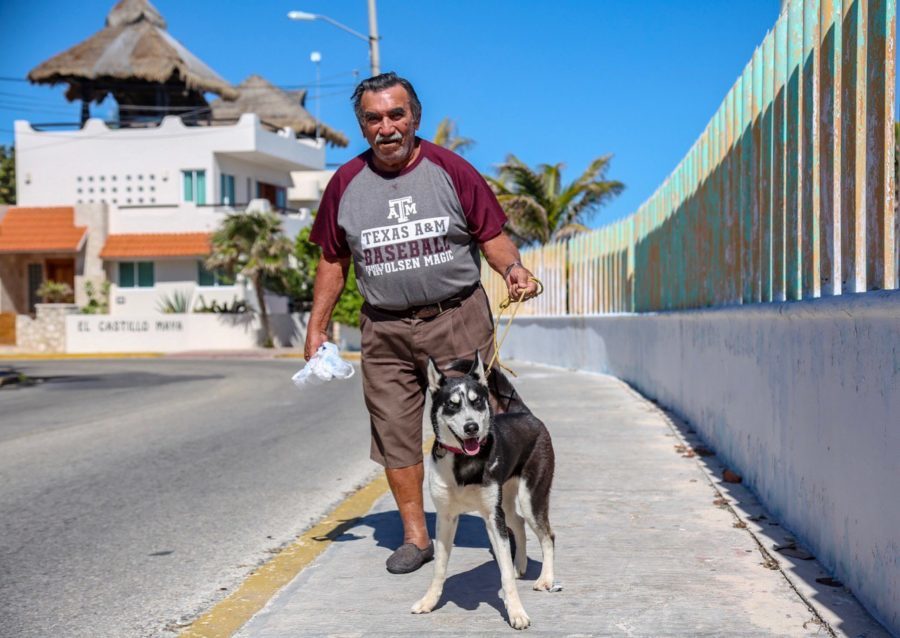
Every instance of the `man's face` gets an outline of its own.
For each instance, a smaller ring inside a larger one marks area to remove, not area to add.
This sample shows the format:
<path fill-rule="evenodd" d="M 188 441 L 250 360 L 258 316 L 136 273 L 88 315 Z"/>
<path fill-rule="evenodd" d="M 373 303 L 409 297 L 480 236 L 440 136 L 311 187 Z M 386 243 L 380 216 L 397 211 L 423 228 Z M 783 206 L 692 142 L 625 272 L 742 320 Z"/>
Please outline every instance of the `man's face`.
<path fill-rule="evenodd" d="M 413 117 L 408 94 L 401 85 L 396 85 L 378 92 L 368 91 L 362 95 L 361 104 L 363 113 L 362 130 L 375 155 L 376 165 L 386 170 L 401 170 L 412 159 L 415 148 L 415 133 L 419 124 Z"/>

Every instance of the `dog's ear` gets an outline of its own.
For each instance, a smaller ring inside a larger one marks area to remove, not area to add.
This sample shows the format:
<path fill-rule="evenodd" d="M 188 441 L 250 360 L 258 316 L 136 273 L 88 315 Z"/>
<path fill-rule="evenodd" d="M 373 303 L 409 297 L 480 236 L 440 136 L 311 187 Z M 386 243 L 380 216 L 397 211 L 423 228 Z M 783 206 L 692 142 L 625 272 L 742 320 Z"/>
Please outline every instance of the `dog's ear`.
<path fill-rule="evenodd" d="M 428 385 L 429 391 L 434 392 L 439 389 L 444 380 L 444 375 L 438 368 L 433 358 L 429 357 L 428 362 L 427 373 Z"/>
<path fill-rule="evenodd" d="M 468 374 L 476 379 L 481 384 L 487 386 L 487 381 L 484 368 L 484 365 L 481 357 L 480 352 L 476 351 L 473 364 Z"/>

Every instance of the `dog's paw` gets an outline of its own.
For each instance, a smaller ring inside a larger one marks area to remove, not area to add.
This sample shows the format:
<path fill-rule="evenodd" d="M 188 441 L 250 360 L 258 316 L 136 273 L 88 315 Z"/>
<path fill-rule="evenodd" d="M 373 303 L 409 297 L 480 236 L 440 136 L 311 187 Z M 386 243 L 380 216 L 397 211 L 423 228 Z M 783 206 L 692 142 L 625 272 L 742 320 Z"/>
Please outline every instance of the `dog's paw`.
<path fill-rule="evenodd" d="M 541 577 L 533 584 L 533 589 L 537 591 L 560 591 L 561 587 L 555 586 L 552 578 Z"/>
<path fill-rule="evenodd" d="M 432 611 L 437 601 L 433 600 L 429 595 L 426 595 L 412 606 L 411 613 L 416 614 L 424 614 Z"/>
<path fill-rule="evenodd" d="M 530 619 L 523 608 L 520 605 L 517 610 L 510 609 L 508 610 L 509 618 L 509 624 L 515 629 L 520 630 L 528 628 L 531 623 Z"/>

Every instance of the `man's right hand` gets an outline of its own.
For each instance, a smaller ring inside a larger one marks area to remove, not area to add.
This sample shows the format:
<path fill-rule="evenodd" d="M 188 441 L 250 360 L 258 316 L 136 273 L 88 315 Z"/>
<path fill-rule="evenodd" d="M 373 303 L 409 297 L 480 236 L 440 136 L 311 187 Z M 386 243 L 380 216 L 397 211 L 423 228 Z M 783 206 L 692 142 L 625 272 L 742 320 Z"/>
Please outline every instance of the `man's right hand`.
<path fill-rule="evenodd" d="M 309 361 L 310 359 L 323 344 L 328 341 L 328 336 L 324 330 L 308 330 L 306 340 L 304 351 L 304 357 L 306 361 Z"/>

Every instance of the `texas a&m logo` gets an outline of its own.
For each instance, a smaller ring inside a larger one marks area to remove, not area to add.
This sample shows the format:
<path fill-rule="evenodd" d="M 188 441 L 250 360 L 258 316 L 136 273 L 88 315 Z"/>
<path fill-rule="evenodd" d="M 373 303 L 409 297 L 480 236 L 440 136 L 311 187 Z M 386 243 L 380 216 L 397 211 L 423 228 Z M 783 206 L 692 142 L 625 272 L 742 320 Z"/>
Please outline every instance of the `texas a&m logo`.
<path fill-rule="evenodd" d="M 411 196 L 408 196 L 389 200 L 389 213 L 386 219 L 396 219 L 400 224 L 408 221 L 410 215 L 417 215 L 416 205 L 413 201 Z"/>

